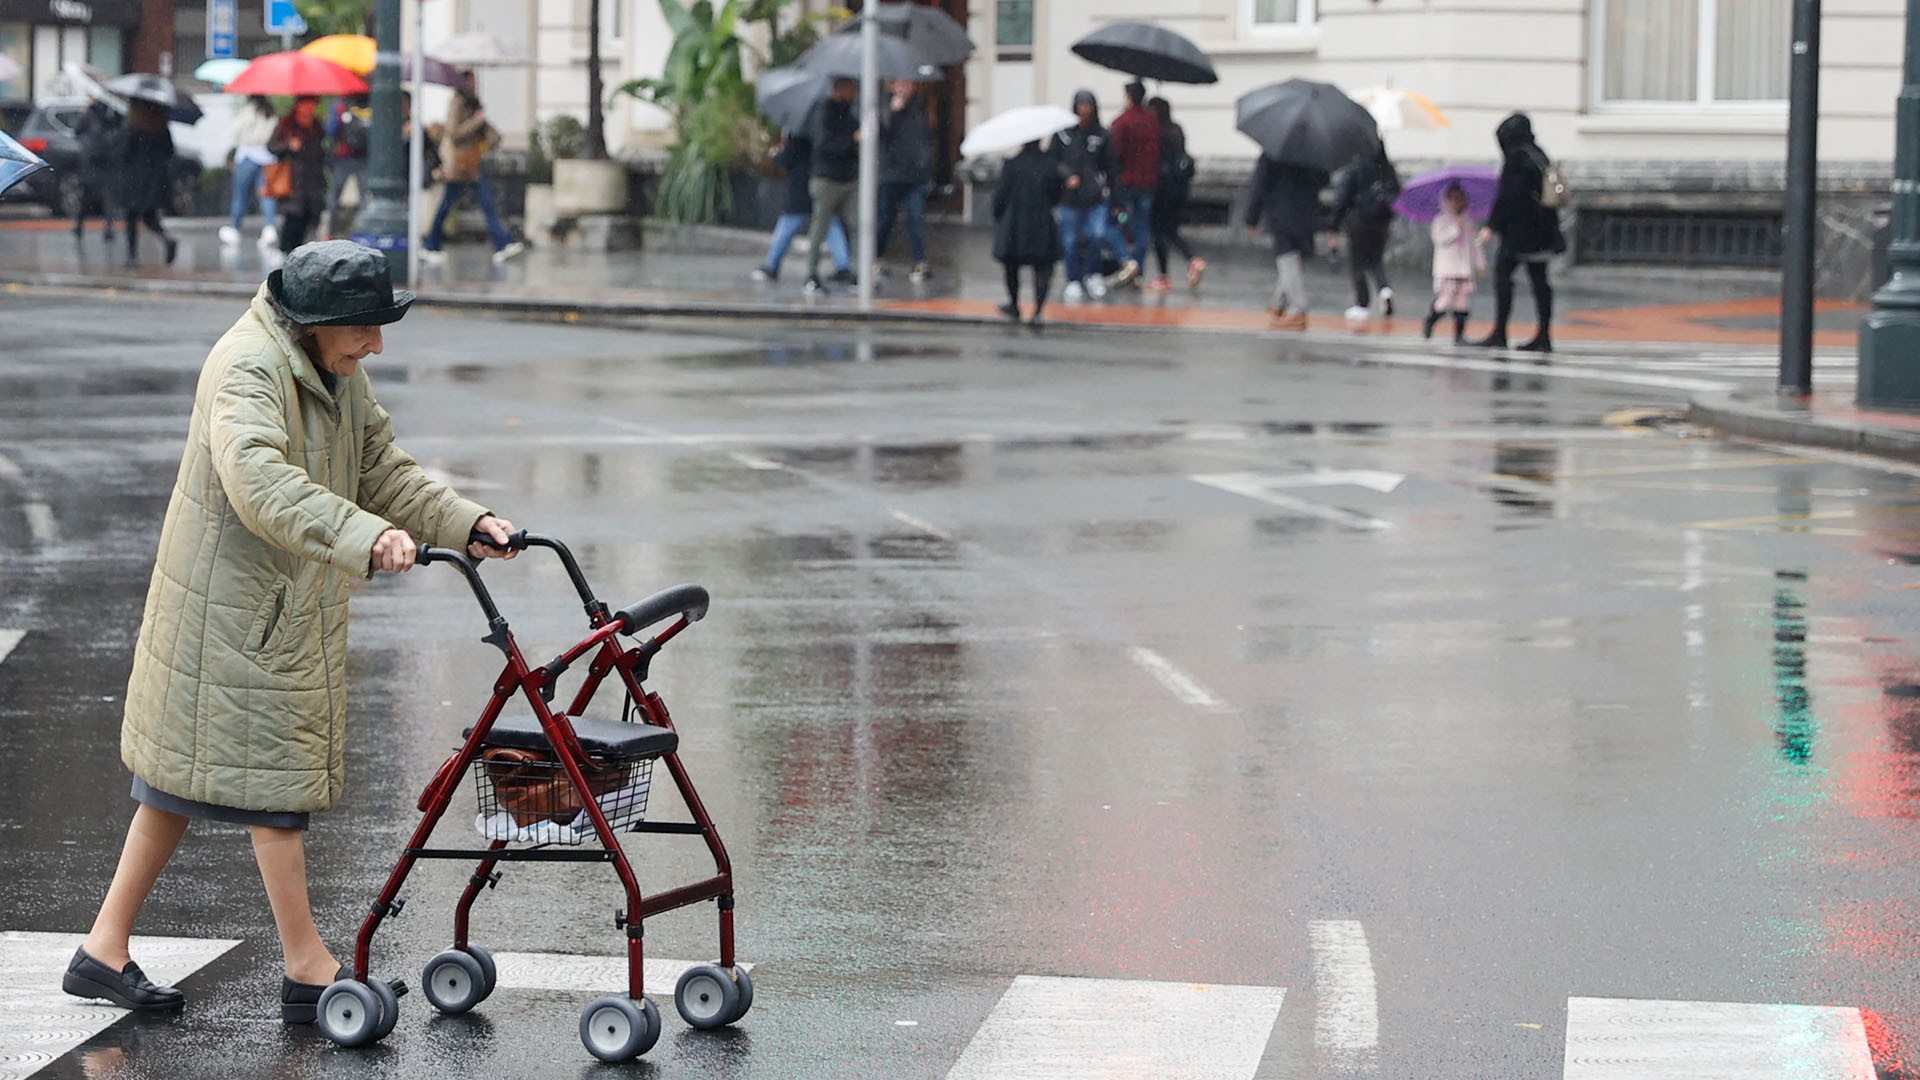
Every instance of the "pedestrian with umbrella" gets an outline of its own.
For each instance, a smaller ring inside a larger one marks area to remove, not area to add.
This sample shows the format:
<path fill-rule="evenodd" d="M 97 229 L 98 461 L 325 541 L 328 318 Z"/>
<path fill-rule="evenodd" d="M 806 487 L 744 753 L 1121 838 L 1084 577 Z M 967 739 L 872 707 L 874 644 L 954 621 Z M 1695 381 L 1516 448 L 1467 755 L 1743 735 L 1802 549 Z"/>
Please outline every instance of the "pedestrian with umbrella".
<path fill-rule="evenodd" d="M 163 244 L 165 265 L 172 265 L 177 257 L 178 241 L 166 231 L 160 217 L 162 210 L 169 208 L 174 145 L 168 127 L 168 114 L 163 107 L 149 100 L 135 99 L 130 102 L 122 160 L 127 248 L 126 267 L 131 270 L 138 267 L 138 246 L 141 224 L 156 234 Z"/>
<path fill-rule="evenodd" d="M 1111 132 L 1118 169 L 1115 197 L 1125 218 L 1124 227 L 1132 236 L 1123 236 L 1122 254 L 1124 258 L 1116 276 L 1117 283 L 1124 284 L 1136 280 L 1145 264 L 1152 236 L 1152 219 L 1155 191 L 1158 186 L 1162 135 L 1157 116 L 1145 106 L 1146 88 L 1137 78 L 1125 87 L 1127 105 L 1113 123 Z"/>
<path fill-rule="evenodd" d="M 1553 308 L 1553 294 L 1547 266 L 1553 255 L 1566 250 L 1556 211 L 1543 202 L 1543 187 L 1550 160 L 1535 141 L 1529 116 L 1515 111 L 1497 126 L 1496 139 L 1504 156 L 1493 207 L 1479 238 L 1483 245 L 1497 236 L 1500 241 L 1493 272 L 1496 302 L 1495 323 L 1489 336 L 1474 344 L 1484 347 L 1505 348 L 1514 297 L 1513 274 L 1520 265 L 1526 266 L 1537 315 L 1535 337 L 1516 347 L 1521 351 L 1552 352 L 1550 330 Z"/>
<path fill-rule="evenodd" d="M 317 113 L 319 100 L 313 96 L 297 97 L 291 111 L 278 122 L 267 148 L 278 160 L 288 166 L 286 173 L 289 181 L 283 193 L 273 192 L 279 200 L 280 222 L 278 242 L 282 253 L 290 253 L 306 243 L 309 233 L 324 211 L 327 196 L 325 134 Z"/>
<path fill-rule="evenodd" d="M 1364 321 L 1370 313 L 1376 283 L 1383 316 L 1393 315 L 1393 290 L 1385 272 L 1384 259 L 1394 215 L 1393 204 L 1401 189 L 1400 178 L 1381 142 L 1362 154 L 1344 171 L 1336 192 L 1332 228 L 1344 231 L 1355 301 L 1345 314 L 1350 321 Z"/>
<path fill-rule="evenodd" d="M 811 176 L 808 190 L 813 204 L 808 234 L 809 244 L 806 292 L 816 293 L 825 289 L 819 275 L 819 263 L 832 222 L 839 217 L 848 235 L 857 233 L 859 206 L 859 156 L 860 122 L 855 105 L 858 92 L 858 81 L 849 77 L 835 77 L 829 97 L 816 106 L 807 128 L 811 146 Z"/>
<path fill-rule="evenodd" d="M 1148 286 L 1149 290 L 1164 292 L 1172 288 L 1168 276 L 1168 252 L 1170 247 L 1187 260 L 1187 283 L 1189 288 L 1197 288 L 1207 267 L 1205 260 L 1197 256 L 1180 232 L 1181 221 L 1190 198 L 1192 181 L 1196 171 L 1194 159 L 1187 152 L 1184 129 L 1172 119 L 1170 103 L 1164 97 L 1153 97 L 1147 104 L 1160 123 L 1162 141 L 1158 181 L 1153 202 L 1152 233 L 1159 274 Z"/>
<path fill-rule="evenodd" d="M 89 105 L 74 130 L 79 149 L 79 176 L 81 187 L 74 226 L 76 239 L 83 235 L 89 211 L 97 202 L 103 223 L 104 240 L 110 247 L 114 238 L 116 217 L 119 211 L 121 166 L 127 134 L 125 121 L 121 113 L 104 100 L 96 98 Z"/>
<path fill-rule="evenodd" d="M 1434 299 L 1422 326 L 1422 338 L 1430 338 L 1435 326 L 1442 317 L 1451 315 L 1454 328 L 1454 344 L 1465 344 L 1465 326 L 1469 314 L 1475 276 L 1486 271 L 1484 248 L 1477 240 L 1469 214 L 1470 198 L 1459 182 L 1453 182 L 1444 190 L 1442 211 L 1431 220 L 1430 233 L 1434 251 L 1432 267 Z"/>
<path fill-rule="evenodd" d="M 1304 277 L 1304 259 L 1312 253 L 1321 214 L 1320 192 L 1329 184 L 1330 174 L 1322 169 L 1280 162 L 1264 154 L 1258 161 L 1250 186 L 1245 221 L 1250 234 L 1256 234 L 1263 224 L 1272 237 L 1278 281 L 1269 307 L 1279 329 L 1305 330 L 1309 300 Z"/>
<path fill-rule="evenodd" d="M 924 102 L 918 97 L 914 81 L 902 79 L 892 81 L 889 108 L 881 114 L 882 147 L 878 204 L 877 259 L 885 256 L 897 217 L 904 208 L 912 267 L 909 279 L 917 284 L 928 277 L 925 246 L 925 208 L 932 175 L 932 138 Z"/>
<path fill-rule="evenodd" d="M 783 260 L 793 241 L 810 224 L 814 205 L 810 190 L 813 148 L 811 140 L 803 130 L 786 132 L 772 161 L 786 173 L 785 199 L 782 212 L 776 222 L 765 261 L 751 273 L 755 281 L 766 283 L 777 282 Z M 830 220 L 826 241 L 832 262 L 837 272 L 851 273 L 848 239 L 840 220 Z"/>
<path fill-rule="evenodd" d="M 427 262 L 443 263 L 446 257 L 442 249 L 444 221 L 456 204 L 471 190 L 485 218 L 493 250 L 493 262 L 500 265 L 524 253 L 525 243 L 514 240 L 501 219 L 484 159 L 499 141 L 499 132 L 490 124 L 476 91 L 476 82 L 471 71 L 465 72 L 449 106 L 441 154 L 446 181 L 445 190 L 423 243 Z"/>
<path fill-rule="evenodd" d="M 232 124 L 233 164 L 229 222 L 218 231 L 223 247 L 238 247 L 250 198 L 257 197 L 263 222 L 257 245 L 263 249 L 272 247 L 278 241 L 277 200 L 261 188 L 266 167 L 277 161 L 268 147 L 279 119 L 269 98 L 253 94 L 235 108 Z"/>
<path fill-rule="evenodd" d="M 1099 122 L 1097 101 L 1090 89 L 1077 91 L 1072 102 L 1076 124 L 1054 136 L 1050 151 L 1057 161 L 1064 177 L 1057 218 L 1066 271 L 1063 300 L 1075 304 L 1090 296 L 1096 300 L 1104 298 L 1107 289 L 1098 272 L 1098 253 L 1109 213 L 1108 200 L 1110 178 L 1118 169 L 1110 134 Z"/>
<path fill-rule="evenodd" d="M 1038 331 L 1044 326 L 1044 310 L 1054 266 L 1061 256 L 1060 233 L 1052 211 L 1063 195 L 1064 176 L 1058 159 L 1044 151 L 1039 140 L 1025 144 L 1020 153 L 1005 163 L 991 201 L 994 225 L 993 255 L 1002 264 L 1009 301 L 998 309 L 1013 322 L 1020 322 L 1019 291 L 1021 267 L 1028 267 L 1032 280 L 1034 307 L 1029 326 Z"/>

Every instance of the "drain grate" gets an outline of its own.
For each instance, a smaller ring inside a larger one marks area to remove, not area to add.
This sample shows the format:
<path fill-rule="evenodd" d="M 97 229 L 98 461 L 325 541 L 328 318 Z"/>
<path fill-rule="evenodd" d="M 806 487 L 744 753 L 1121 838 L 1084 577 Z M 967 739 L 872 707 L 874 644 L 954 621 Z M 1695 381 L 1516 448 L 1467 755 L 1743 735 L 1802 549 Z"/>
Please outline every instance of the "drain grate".
<path fill-rule="evenodd" d="M 1586 263 L 1689 265 L 1693 266 L 1779 267 L 1782 259 L 1782 219 L 1778 213 L 1713 214 L 1707 213 L 1582 210 L 1577 223 L 1576 260 Z"/>

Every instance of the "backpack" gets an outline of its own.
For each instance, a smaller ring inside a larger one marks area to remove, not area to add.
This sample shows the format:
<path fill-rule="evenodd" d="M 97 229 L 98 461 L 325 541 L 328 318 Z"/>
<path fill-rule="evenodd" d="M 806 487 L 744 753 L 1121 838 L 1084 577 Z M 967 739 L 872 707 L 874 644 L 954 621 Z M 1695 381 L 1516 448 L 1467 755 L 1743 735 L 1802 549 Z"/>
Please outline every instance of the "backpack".
<path fill-rule="evenodd" d="M 1355 211 L 1363 220 L 1382 221 L 1393 217 L 1393 204 L 1400 193 L 1400 185 L 1392 173 L 1379 177 L 1358 192 L 1355 201 Z"/>

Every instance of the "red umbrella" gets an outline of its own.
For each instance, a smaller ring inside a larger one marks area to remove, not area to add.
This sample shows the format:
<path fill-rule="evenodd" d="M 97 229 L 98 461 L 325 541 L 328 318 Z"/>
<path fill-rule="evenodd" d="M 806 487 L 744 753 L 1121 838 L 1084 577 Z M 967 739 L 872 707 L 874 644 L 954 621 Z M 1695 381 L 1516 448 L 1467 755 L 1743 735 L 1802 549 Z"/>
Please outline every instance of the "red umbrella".
<path fill-rule="evenodd" d="M 241 74 L 225 86 L 224 91 L 228 94 L 282 96 L 330 96 L 368 93 L 369 86 L 362 78 L 338 64 L 296 51 L 267 54 L 253 60 Z"/>

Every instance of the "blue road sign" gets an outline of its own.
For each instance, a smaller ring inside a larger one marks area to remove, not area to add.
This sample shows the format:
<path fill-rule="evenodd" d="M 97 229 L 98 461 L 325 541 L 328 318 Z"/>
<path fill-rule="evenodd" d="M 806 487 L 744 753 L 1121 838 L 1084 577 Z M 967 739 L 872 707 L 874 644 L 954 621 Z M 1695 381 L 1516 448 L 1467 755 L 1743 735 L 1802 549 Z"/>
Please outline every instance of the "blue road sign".
<path fill-rule="evenodd" d="M 237 0 L 208 0 L 207 13 L 207 54 L 209 58 L 231 58 L 236 56 L 237 50 L 238 17 Z"/>
<path fill-rule="evenodd" d="M 265 31 L 271 35 L 302 34 L 306 32 L 307 26 L 297 11 L 293 0 L 266 0 L 265 9 Z"/>

